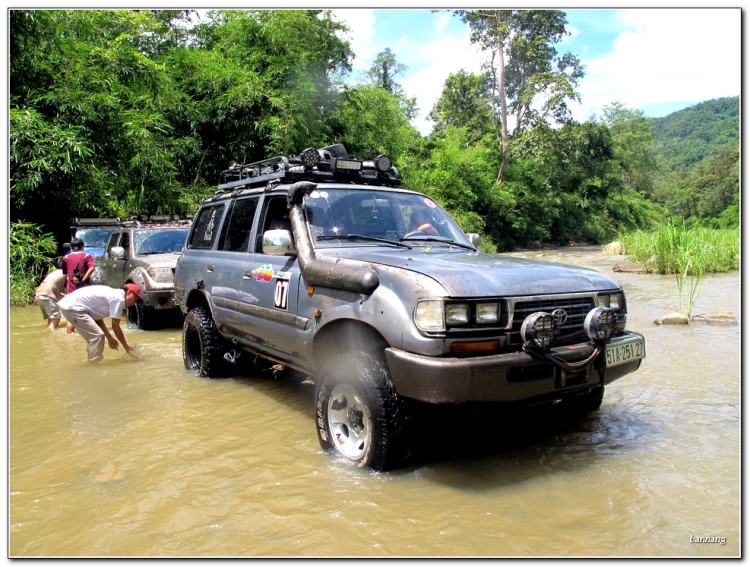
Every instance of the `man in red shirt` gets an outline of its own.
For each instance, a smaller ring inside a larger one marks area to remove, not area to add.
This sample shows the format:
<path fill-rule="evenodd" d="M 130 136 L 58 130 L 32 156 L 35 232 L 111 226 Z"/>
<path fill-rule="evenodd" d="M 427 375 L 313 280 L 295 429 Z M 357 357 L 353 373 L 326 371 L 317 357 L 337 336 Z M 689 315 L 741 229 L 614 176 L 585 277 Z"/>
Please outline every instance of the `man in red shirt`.
<path fill-rule="evenodd" d="M 84 241 L 78 238 L 73 238 L 70 243 L 71 253 L 63 257 L 61 268 L 63 272 L 67 277 L 67 293 L 69 294 L 80 287 L 91 285 L 90 278 L 94 272 L 95 266 L 93 257 L 83 251 L 84 245 Z"/>

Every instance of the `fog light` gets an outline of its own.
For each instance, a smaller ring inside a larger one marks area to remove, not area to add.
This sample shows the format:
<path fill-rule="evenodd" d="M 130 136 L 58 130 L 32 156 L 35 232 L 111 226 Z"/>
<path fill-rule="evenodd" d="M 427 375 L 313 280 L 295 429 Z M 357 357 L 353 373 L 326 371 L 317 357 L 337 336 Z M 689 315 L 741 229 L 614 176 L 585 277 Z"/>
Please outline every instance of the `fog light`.
<path fill-rule="evenodd" d="M 376 168 L 381 172 L 386 172 L 390 170 L 392 166 L 392 161 L 390 157 L 385 154 L 381 154 L 373 160 Z"/>
<path fill-rule="evenodd" d="M 550 349 L 556 338 L 558 331 L 555 319 L 551 314 L 543 312 L 537 312 L 530 315 L 524 320 L 521 326 L 521 336 L 524 343 L 539 348 L 546 350 Z"/>
<path fill-rule="evenodd" d="M 584 322 L 584 329 L 589 338 L 596 342 L 610 340 L 616 325 L 615 311 L 607 307 L 599 307 L 590 311 L 587 315 Z"/>
<path fill-rule="evenodd" d="M 313 148 L 308 148 L 303 151 L 301 155 L 301 159 L 305 168 L 309 170 L 318 165 L 320 158 L 319 154 L 317 150 Z"/>

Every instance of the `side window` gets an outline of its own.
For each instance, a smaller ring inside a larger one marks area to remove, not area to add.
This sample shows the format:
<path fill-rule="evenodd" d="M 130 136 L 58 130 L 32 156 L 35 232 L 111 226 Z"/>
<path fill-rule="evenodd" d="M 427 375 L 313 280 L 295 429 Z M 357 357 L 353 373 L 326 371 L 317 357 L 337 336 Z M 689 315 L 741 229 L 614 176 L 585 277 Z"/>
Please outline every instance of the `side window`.
<path fill-rule="evenodd" d="M 125 258 L 129 257 L 130 253 L 129 252 L 129 246 L 130 236 L 128 232 L 124 232 L 123 234 L 122 232 L 122 238 L 119 245 L 120 246 L 124 249 L 124 256 Z"/>
<path fill-rule="evenodd" d="M 253 226 L 253 222 L 259 199 L 257 196 L 252 198 L 240 199 L 235 202 L 229 218 L 225 223 L 219 243 L 218 249 L 228 251 L 247 252 L 250 240 L 250 236 Z"/>
<path fill-rule="evenodd" d="M 221 204 L 204 208 L 199 214 L 194 224 L 190 237 L 188 248 L 195 249 L 211 249 L 219 231 L 219 226 L 225 205 Z"/>
<path fill-rule="evenodd" d="M 267 198 L 265 202 L 265 215 L 263 218 L 262 230 L 258 231 L 256 240 L 255 251 L 262 254 L 262 247 L 263 233 L 268 230 L 281 229 L 292 231 L 291 222 L 288 217 L 287 198 L 285 197 L 275 197 Z"/>
<path fill-rule="evenodd" d="M 107 246 L 106 253 L 111 259 L 111 255 L 110 253 L 112 248 L 116 246 L 121 234 L 120 232 L 114 232 L 111 236 L 109 240 Z"/>

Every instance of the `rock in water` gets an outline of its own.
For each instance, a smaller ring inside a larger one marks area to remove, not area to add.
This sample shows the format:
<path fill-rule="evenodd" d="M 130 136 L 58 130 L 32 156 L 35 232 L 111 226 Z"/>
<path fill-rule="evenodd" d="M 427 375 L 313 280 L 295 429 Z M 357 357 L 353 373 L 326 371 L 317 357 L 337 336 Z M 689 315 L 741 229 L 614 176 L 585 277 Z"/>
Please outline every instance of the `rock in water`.
<path fill-rule="evenodd" d="M 687 325 L 690 321 L 688 317 L 680 313 L 673 313 L 657 319 L 653 322 L 658 325 Z"/>
<path fill-rule="evenodd" d="M 640 262 L 615 262 L 613 265 L 613 271 L 616 272 L 642 273 L 646 273 L 647 270 L 644 264 Z"/>
<path fill-rule="evenodd" d="M 738 325 L 736 320 L 731 312 L 717 311 L 713 311 L 708 313 L 696 315 L 691 318 L 691 321 L 695 323 L 700 323 L 718 325 Z"/>
<path fill-rule="evenodd" d="M 625 253 L 623 244 L 618 241 L 614 241 L 604 246 L 602 250 L 602 254 L 615 255 L 621 255 Z"/>

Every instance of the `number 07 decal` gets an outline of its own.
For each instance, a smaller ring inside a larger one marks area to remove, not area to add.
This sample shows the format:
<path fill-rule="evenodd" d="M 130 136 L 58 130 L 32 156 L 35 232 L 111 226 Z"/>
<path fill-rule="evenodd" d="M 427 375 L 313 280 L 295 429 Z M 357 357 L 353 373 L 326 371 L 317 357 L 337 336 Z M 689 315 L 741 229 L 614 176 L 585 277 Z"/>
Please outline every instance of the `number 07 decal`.
<path fill-rule="evenodd" d="M 287 306 L 289 289 L 289 280 L 277 279 L 275 286 L 274 297 L 274 304 L 275 308 L 280 309 L 287 310 Z"/>

